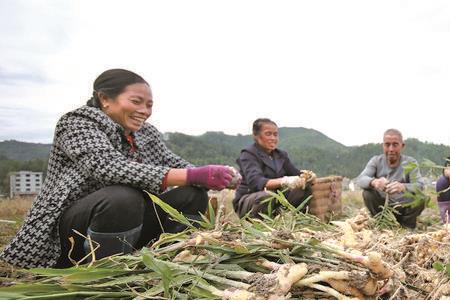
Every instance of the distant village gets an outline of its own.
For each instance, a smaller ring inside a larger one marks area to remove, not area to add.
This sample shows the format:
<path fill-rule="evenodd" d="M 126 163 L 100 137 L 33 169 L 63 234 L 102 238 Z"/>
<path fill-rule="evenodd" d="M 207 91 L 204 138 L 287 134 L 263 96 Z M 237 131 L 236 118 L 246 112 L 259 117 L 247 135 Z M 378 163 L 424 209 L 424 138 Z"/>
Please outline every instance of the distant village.
<path fill-rule="evenodd" d="M 43 172 L 21 171 L 16 172 L 11 172 L 9 177 L 10 183 L 10 189 L 9 198 L 20 197 L 33 197 L 37 195 L 42 188 L 43 180 Z M 4 194 L 3 197 L 7 197 Z"/>

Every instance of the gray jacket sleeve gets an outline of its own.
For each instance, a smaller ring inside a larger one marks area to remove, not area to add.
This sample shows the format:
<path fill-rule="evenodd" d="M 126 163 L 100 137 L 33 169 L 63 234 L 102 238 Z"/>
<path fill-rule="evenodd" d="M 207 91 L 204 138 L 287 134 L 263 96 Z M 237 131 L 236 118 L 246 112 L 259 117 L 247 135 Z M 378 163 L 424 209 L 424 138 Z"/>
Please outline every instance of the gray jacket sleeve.
<path fill-rule="evenodd" d="M 359 187 L 363 189 L 367 189 L 370 188 L 370 182 L 375 178 L 377 171 L 377 156 L 373 156 L 369 161 L 364 169 L 356 179 L 356 183 Z"/>

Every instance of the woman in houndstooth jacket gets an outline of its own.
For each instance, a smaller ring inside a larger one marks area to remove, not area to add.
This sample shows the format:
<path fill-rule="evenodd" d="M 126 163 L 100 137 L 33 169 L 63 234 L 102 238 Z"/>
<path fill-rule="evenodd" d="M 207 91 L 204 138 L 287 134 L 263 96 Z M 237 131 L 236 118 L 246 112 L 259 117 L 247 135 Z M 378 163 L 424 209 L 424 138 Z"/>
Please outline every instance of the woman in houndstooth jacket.
<path fill-rule="evenodd" d="M 206 208 L 208 199 L 206 189 L 234 188 L 239 179 L 231 167 L 219 165 L 195 167 L 173 153 L 165 146 L 157 129 L 146 121 L 152 113 L 153 99 L 149 84 L 139 75 L 123 69 L 113 69 L 103 72 L 95 81 L 93 95 L 86 105 L 62 116 L 56 126 L 53 144 L 49 159 L 47 176 L 42 190 L 36 198 L 21 229 L 0 255 L 0 259 L 19 267 L 70 267 L 92 252 L 92 244 L 83 236 L 89 236 L 99 248 L 95 251 L 96 259 L 119 253 L 128 253 L 143 246 L 158 238 L 161 232 L 176 232 L 183 229 L 182 225 L 170 220 L 160 208 L 153 204 L 144 191 L 150 192 L 192 219 L 196 219 Z M 173 185 L 178 188 L 167 189 Z"/>

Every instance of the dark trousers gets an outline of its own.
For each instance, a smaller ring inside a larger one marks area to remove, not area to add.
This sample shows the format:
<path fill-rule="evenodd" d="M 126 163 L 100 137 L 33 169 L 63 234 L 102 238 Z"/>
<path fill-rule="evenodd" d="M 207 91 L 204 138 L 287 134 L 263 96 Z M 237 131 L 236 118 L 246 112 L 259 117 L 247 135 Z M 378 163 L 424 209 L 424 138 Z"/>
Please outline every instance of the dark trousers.
<path fill-rule="evenodd" d="M 417 217 L 420 215 L 424 208 L 424 203 L 416 207 L 405 207 L 401 206 L 395 209 L 399 212 L 395 216 L 398 222 L 403 226 L 409 228 L 415 228 L 416 226 Z M 364 202 L 370 213 L 373 217 L 382 210 L 385 203 L 385 198 L 380 195 L 376 190 L 372 189 L 365 189 L 363 192 L 363 196 Z M 401 203 L 404 203 L 409 200 L 407 200 Z"/>
<path fill-rule="evenodd" d="M 254 193 L 243 195 L 239 200 L 235 206 L 235 210 L 239 217 L 242 217 L 249 213 L 249 216 L 253 218 L 260 218 L 259 213 L 267 214 L 268 210 L 269 202 L 271 203 L 271 207 L 275 210 L 277 208 L 281 205 L 276 199 L 272 199 L 268 201 L 263 201 L 273 197 L 268 192 L 264 191 L 260 191 Z M 285 192 L 284 194 L 289 203 L 293 205 L 294 207 L 298 207 L 305 199 L 311 195 L 311 190 L 308 185 L 305 190 L 301 189 L 294 189 L 290 191 Z"/>
<path fill-rule="evenodd" d="M 85 238 L 75 233 L 73 229 L 86 236 L 88 228 L 96 232 L 107 233 L 126 232 L 142 225 L 140 237 L 133 247 L 138 249 L 157 239 L 162 232 L 176 232 L 184 230 L 184 226 L 168 218 L 168 216 L 158 205 L 154 204 L 145 192 L 125 185 L 114 185 L 103 188 L 84 197 L 72 204 L 63 214 L 59 223 L 59 231 L 61 246 L 61 255 L 56 267 L 69 267 L 73 265 L 68 258 L 69 251 L 72 246 L 69 237 L 73 237 L 74 243 L 70 257 L 76 261 L 81 260 L 86 254 L 83 246 Z M 156 196 L 182 213 L 188 218 L 199 219 L 199 212 L 204 213 L 208 202 L 208 196 L 204 189 L 189 186 L 176 188 Z"/>

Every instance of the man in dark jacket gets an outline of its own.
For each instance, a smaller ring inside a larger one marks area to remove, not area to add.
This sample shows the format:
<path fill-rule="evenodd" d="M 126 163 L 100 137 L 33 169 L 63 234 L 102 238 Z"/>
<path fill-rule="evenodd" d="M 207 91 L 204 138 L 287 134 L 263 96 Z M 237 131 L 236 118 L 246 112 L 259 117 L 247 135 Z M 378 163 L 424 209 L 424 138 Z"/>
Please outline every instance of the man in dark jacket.
<path fill-rule="evenodd" d="M 311 193 L 308 182 L 315 179 L 301 176 L 302 172 L 297 167 L 293 165 L 286 152 L 277 148 L 278 142 L 278 128 L 275 122 L 268 119 L 256 119 L 253 124 L 253 134 L 255 143 L 242 150 L 240 156 L 237 160 L 242 177 L 242 181 L 236 192 L 233 202 L 234 209 L 241 218 L 248 213 L 250 217 L 259 217 L 259 213 L 267 213 L 268 203 L 268 198 L 272 197 L 268 191 L 285 190 L 285 195 L 287 199 L 292 205 L 297 206 L 303 202 Z M 278 205 L 275 201 L 271 201 L 274 208 Z"/>

